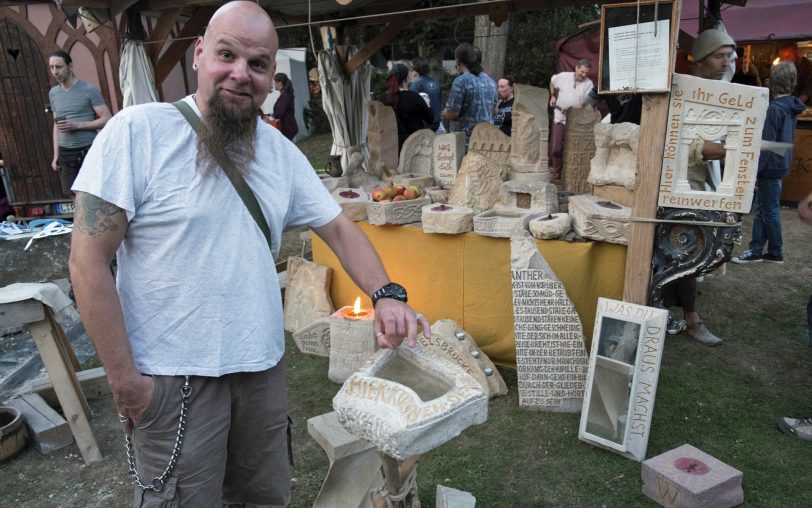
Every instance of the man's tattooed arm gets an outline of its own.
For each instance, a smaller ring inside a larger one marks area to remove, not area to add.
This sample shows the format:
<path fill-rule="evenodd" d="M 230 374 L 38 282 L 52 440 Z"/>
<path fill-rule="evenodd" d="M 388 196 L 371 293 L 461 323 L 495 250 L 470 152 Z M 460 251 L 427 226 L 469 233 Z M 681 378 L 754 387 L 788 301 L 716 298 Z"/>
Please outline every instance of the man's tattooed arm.
<path fill-rule="evenodd" d="M 98 237 L 108 232 L 118 232 L 120 235 L 119 229 L 122 219 L 126 225 L 126 216 L 124 210 L 93 195 L 79 192 L 76 196 L 76 213 L 73 226 L 86 235 L 93 237 Z"/>

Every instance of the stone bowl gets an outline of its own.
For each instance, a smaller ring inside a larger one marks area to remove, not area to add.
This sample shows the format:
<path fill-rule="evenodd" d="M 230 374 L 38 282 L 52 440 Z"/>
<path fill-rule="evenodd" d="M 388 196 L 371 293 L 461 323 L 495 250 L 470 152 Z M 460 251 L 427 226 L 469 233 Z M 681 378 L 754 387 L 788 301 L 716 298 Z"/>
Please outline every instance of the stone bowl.
<path fill-rule="evenodd" d="M 533 219 L 528 224 L 531 234 L 538 239 L 555 239 L 563 237 L 571 228 L 571 219 L 568 213 L 557 213 L 540 216 Z"/>
<path fill-rule="evenodd" d="M 479 383 L 455 363 L 421 347 L 408 348 L 401 347 L 395 350 L 387 349 L 379 351 L 347 379 L 333 400 L 333 406 L 341 423 L 349 433 L 371 442 L 382 452 L 399 460 L 426 453 L 455 437 L 471 425 L 487 421 L 488 396 Z"/>

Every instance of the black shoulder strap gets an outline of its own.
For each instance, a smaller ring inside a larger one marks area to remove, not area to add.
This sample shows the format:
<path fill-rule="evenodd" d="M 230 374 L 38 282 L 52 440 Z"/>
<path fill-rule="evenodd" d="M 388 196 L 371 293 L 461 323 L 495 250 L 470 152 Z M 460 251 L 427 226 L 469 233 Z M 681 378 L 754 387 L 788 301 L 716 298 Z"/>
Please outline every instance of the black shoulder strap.
<path fill-rule="evenodd" d="M 258 226 L 264 235 L 269 248 L 273 253 L 270 228 L 264 216 L 260 206 L 253 192 L 243 177 L 235 167 L 232 162 L 225 153 L 220 154 L 213 154 L 215 158 L 224 171 L 226 175 Z M 184 100 L 182 100 L 172 103 L 183 115 L 190 124 L 195 132 L 198 133 L 201 124 L 201 120 L 191 107 Z"/>

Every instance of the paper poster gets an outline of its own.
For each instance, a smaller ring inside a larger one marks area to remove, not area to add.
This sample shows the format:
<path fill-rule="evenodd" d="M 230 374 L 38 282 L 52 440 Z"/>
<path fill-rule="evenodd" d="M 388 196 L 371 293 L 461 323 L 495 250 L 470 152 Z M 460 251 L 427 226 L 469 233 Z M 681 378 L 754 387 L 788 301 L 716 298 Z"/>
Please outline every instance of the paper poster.
<path fill-rule="evenodd" d="M 642 91 L 661 90 L 668 90 L 668 84 L 670 61 L 669 47 L 670 35 L 670 20 L 659 20 L 656 25 L 656 36 L 654 22 L 649 22 L 608 28 L 609 74 L 611 90 L 638 90 Z"/>

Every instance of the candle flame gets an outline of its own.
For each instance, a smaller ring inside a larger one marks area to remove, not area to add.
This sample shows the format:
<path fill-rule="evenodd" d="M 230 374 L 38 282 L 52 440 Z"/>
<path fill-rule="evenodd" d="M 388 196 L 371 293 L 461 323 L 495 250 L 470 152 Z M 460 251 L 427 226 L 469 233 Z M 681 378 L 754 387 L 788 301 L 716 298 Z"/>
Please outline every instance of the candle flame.
<path fill-rule="evenodd" d="M 360 296 L 356 298 L 353 308 L 353 314 L 357 316 L 358 315 L 360 314 L 361 310 L 361 300 Z"/>

